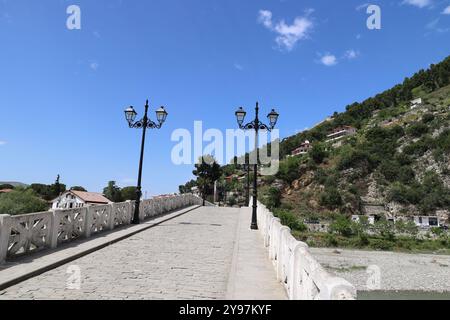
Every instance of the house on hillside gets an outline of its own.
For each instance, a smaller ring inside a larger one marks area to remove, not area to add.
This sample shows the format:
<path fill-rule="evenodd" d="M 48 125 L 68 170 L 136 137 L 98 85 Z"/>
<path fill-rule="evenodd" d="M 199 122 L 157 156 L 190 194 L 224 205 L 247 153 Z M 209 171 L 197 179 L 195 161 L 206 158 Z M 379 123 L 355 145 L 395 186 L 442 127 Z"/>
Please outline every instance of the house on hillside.
<path fill-rule="evenodd" d="M 330 142 L 338 140 L 344 138 L 344 137 L 356 134 L 357 131 L 356 128 L 349 126 L 341 126 L 336 128 L 331 132 L 331 133 L 327 135 L 327 142 Z"/>
<path fill-rule="evenodd" d="M 299 147 L 292 151 L 291 156 L 296 156 L 300 155 L 307 154 L 312 147 L 311 143 L 307 140 L 306 141 L 299 146 Z"/>
<path fill-rule="evenodd" d="M 410 102 L 410 108 L 413 109 L 414 109 L 421 106 L 422 104 L 422 99 L 420 98 L 413 100 Z"/>
<path fill-rule="evenodd" d="M 441 225 L 437 216 L 414 216 L 413 219 L 413 220 L 417 227 L 423 228 L 438 227 Z"/>
<path fill-rule="evenodd" d="M 52 201 L 52 209 L 68 209 L 77 208 L 94 205 L 101 205 L 110 203 L 112 202 L 103 195 L 99 193 L 78 191 L 74 190 L 70 190 L 63 193 Z"/>

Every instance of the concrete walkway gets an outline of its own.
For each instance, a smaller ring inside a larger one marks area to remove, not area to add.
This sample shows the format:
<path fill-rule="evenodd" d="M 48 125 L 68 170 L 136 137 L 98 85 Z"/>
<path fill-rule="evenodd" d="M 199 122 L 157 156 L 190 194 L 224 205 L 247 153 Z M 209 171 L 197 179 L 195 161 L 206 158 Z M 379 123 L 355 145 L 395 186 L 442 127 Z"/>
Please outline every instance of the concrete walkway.
<path fill-rule="evenodd" d="M 251 214 L 251 208 L 241 208 L 240 213 L 236 240 L 226 299 L 235 300 L 283 300 L 288 298 L 285 290 L 281 284 L 276 278 L 275 268 L 269 258 L 267 249 L 264 246 L 263 237 L 259 230 L 250 230 Z"/>
<path fill-rule="evenodd" d="M 100 249 L 84 256 L 0 291 L 0 299 L 226 299 L 285 299 L 284 290 L 275 277 L 275 272 L 267 256 L 260 233 L 249 230 L 250 214 L 249 209 L 238 209 L 207 207 L 201 207 L 181 215 L 174 213 L 169 220 L 160 220 L 151 227 L 136 233 L 135 226 L 107 235 L 115 238 L 122 232 L 120 241 L 110 244 L 107 238 L 90 240 L 74 246 L 76 252 L 76 247 L 93 245 L 95 240 Z M 52 259 L 49 255 L 31 256 L 22 264 L 18 262 L 0 269 L 0 278 L 25 269 L 29 272 L 41 262 L 47 262 L 64 257 L 64 250 L 56 252 Z M 133 233 L 125 237 L 127 231 Z"/>

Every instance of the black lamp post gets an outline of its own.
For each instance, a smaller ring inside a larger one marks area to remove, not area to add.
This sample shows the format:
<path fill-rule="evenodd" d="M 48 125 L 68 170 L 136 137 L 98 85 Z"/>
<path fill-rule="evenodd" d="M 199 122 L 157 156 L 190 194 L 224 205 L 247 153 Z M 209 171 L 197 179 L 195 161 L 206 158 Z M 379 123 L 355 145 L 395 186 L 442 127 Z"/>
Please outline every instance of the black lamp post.
<path fill-rule="evenodd" d="M 246 114 L 245 110 L 241 106 L 235 113 L 240 130 L 241 129 L 246 130 L 255 130 L 255 142 L 256 162 L 254 165 L 253 190 L 252 220 L 251 225 L 251 230 L 258 230 L 257 219 L 257 174 L 259 158 L 258 143 L 258 130 L 266 130 L 270 131 L 273 130 L 277 122 L 279 115 L 274 109 L 267 115 L 270 124 L 266 125 L 259 120 L 259 105 L 257 101 L 255 111 L 255 119 L 247 124 L 243 124 Z"/>
<path fill-rule="evenodd" d="M 142 174 L 142 170 L 144 154 L 145 137 L 147 128 L 150 129 L 160 129 L 165 121 L 168 114 L 164 108 L 165 107 L 160 107 L 156 112 L 158 124 L 150 120 L 147 115 L 149 106 L 148 105 L 148 100 L 146 101 L 144 117 L 140 120 L 136 121 L 135 120 L 137 113 L 132 106 L 131 106 L 125 110 L 125 116 L 130 128 L 143 129 L 140 158 L 139 166 L 138 179 L 136 194 L 137 195 L 136 199 L 135 210 L 132 222 L 134 224 L 140 224 L 139 214 L 140 206 L 140 202 L 142 194 L 141 188 Z"/>
<path fill-rule="evenodd" d="M 250 166 L 248 162 L 249 160 L 246 156 L 246 162 L 243 167 L 246 173 L 246 203 L 247 207 L 249 205 L 250 195 Z"/>

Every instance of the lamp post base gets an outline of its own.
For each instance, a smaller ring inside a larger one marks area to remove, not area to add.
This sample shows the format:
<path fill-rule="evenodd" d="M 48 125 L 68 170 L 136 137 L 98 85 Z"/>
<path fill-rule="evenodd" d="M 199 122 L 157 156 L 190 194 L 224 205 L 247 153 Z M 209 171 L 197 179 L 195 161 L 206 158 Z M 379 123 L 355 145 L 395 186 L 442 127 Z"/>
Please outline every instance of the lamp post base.
<path fill-rule="evenodd" d="M 258 230 L 258 227 L 257 223 L 252 223 L 251 226 L 251 230 Z"/>

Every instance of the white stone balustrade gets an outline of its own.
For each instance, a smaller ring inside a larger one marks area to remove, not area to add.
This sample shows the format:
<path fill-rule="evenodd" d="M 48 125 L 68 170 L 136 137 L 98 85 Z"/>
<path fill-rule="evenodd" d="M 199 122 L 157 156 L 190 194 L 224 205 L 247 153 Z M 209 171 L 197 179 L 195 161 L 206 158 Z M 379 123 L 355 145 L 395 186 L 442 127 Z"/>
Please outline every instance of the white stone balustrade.
<path fill-rule="evenodd" d="M 26 254 L 33 253 L 44 249 L 55 248 L 60 244 L 70 242 L 80 238 L 88 238 L 102 232 L 130 224 L 134 213 L 135 201 L 126 201 L 128 202 L 117 203 L 64 210 L 57 210 L 13 216 L 7 215 L 0 215 L 0 264 L 11 258 Z M 141 221 L 178 209 L 192 205 L 202 205 L 202 199 L 192 194 L 185 194 L 163 197 L 159 197 L 141 201 L 140 216 Z"/>
<path fill-rule="evenodd" d="M 275 217 L 264 205 L 258 202 L 258 208 L 257 212 L 259 228 L 264 237 L 264 244 L 268 249 L 270 258 L 273 262 L 278 280 L 285 286 L 289 299 L 294 300 L 352 300 L 356 299 L 356 288 L 343 278 L 335 277 L 328 273 L 314 258 L 311 254 L 306 243 L 298 241 L 292 236 L 290 228 L 282 225 L 279 219 Z"/>

